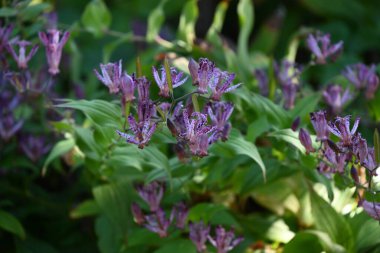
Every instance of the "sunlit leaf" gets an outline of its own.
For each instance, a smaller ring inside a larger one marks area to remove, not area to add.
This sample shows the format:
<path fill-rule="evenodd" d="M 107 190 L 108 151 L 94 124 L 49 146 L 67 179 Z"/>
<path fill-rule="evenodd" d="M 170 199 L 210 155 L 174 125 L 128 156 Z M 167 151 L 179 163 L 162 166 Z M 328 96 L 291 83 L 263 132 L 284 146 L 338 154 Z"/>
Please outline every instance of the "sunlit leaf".
<path fill-rule="evenodd" d="M 111 14 L 102 0 L 92 0 L 92 1 L 88 3 L 82 15 L 81 20 L 84 27 L 90 32 L 99 37 L 100 36 L 107 30 L 111 23 Z"/>
<path fill-rule="evenodd" d="M 42 170 L 42 174 L 45 174 L 47 169 L 49 165 L 53 160 L 58 158 L 69 152 L 75 145 L 75 143 L 74 139 L 70 138 L 68 139 L 62 140 L 56 143 L 55 145 L 49 154 L 45 162 Z"/>

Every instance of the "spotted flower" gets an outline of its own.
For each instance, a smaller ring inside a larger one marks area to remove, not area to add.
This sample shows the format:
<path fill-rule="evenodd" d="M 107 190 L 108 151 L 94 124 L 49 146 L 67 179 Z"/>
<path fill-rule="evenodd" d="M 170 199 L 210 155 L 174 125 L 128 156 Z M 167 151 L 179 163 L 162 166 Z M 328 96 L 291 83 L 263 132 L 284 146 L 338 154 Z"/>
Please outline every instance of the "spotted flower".
<path fill-rule="evenodd" d="M 234 230 L 226 231 L 223 227 L 219 226 L 218 226 L 215 231 L 216 231 L 216 235 L 214 239 L 209 234 L 208 239 L 212 245 L 216 248 L 217 252 L 218 253 L 226 253 L 230 251 L 238 245 L 243 239 L 242 237 L 235 238 Z"/>
<path fill-rule="evenodd" d="M 164 67 L 161 67 L 160 71 L 161 75 L 161 77 L 159 74 L 156 68 L 152 66 L 152 70 L 154 78 L 160 90 L 159 95 L 166 98 L 170 97 L 168 81 L 166 77 L 166 71 Z M 186 82 L 188 78 L 187 77 L 183 78 L 183 72 L 181 72 L 177 71 L 174 67 L 171 67 L 170 69 L 172 84 L 173 88 L 176 88 L 180 86 Z"/>
<path fill-rule="evenodd" d="M 330 35 L 328 34 L 317 33 L 316 35 L 310 34 L 308 35 L 307 40 L 307 46 L 311 52 L 312 52 L 315 57 L 315 62 L 318 64 L 326 64 L 328 59 L 335 61 L 340 54 L 343 48 L 343 41 L 339 41 L 338 43 L 334 44 L 332 44 L 330 39 Z"/>
<path fill-rule="evenodd" d="M 46 55 L 49 67 L 49 73 L 53 75 L 55 75 L 59 73 L 59 66 L 61 58 L 63 48 L 67 41 L 70 35 L 68 31 L 64 32 L 61 38 L 60 37 L 61 32 L 55 29 L 51 29 L 46 32 L 48 33 L 40 32 L 39 35 L 41 41 L 44 45 L 46 49 Z"/>
<path fill-rule="evenodd" d="M 326 112 L 324 111 L 317 111 L 319 112 L 314 112 L 310 113 L 311 122 L 317 135 L 317 141 L 322 141 L 328 139 L 329 135 L 329 131 L 328 124 L 326 118 Z"/>
<path fill-rule="evenodd" d="M 379 84 L 379 78 L 376 74 L 376 66 L 372 65 L 368 67 L 365 65 L 361 63 L 353 65 L 349 66 L 348 66 L 342 74 L 358 89 L 364 89 L 366 90 L 365 94 L 368 100 L 369 99 L 373 99 L 375 93 L 378 88 Z"/>
<path fill-rule="evenodd" d="M 360 119 L 358 118 L 356 119 L 354 124 L 351 130 L 350 129 L 350 122 L 351 116 L 347 116 L 345 117 L 336 117 L 335 121 L 333 122 L 329 122 L 328 127 L 329 131 L 335 135 L 336 136 L 340 138 L 340 142 L 339 144 L 343 147 L 348 147 L 352 145 L 354 135 L 358 127 Z"/>
<path fill-rule="evenodd" d="M 122 80 L 122 64 L 121 60 L 118 62 L 105 64 L 100 64 L 101 74 L 95 69 L 94 70 L 95 74 L 100 81 L 109 88 L 109 92 L 112 93 L 117 93 L 119 92 Z M 123 80 L 126 82 L 129 80 Z"/>
<path fill-rule="evenodd" d="M 194 223 L 192 222 L 189 223 L 189 237 L 196 247 L 198 252 L 200 253 L 205 251 L 206 249 L 206 244 L 210 231 L 210 226 L 205 224 L 202 221 Z"/>
<path fill-rule="evenodd" d="M 323 96 L 326 102 L 332 109 L 335 114 L 340 113 L 344 105 L 348 103 L 351 98 L 352 100 L 352 96 L 348 88 L 343 92 L 343 90 L 341 86 L 337 85 L 329 85 L 323 92 Z"/>
<path fill-rule="evenodd" d="M 19 68 L 22 69 L 27 69 L 28 67 L 28 63 L 38 50 L 38 45 L 34 45 L 31 49 L 28 54 L 26 52 L 28 47 L 32 45 L 33 44 L 27 41 L 23 40 L 22 41 L 18 41 L 12 44 L 8 44 L 6 47 L 9 52 L 17 63 Z M 14 49 L 14 44 L 16 44 L 19 48 L 19 50 L 18 55 Z"/>
<path fill-rule="evenodd" d="M 195 62 L 192 58 L 189 62 L 189 69 L 193 82 L 194 85 L 198 87 L 198 92 L 202 94 L 203 94 L 207 93 L 207 89 L 215 75 L 215 64 L 211 61 L 205 58 L 200 58 L 199 63 Z"/>

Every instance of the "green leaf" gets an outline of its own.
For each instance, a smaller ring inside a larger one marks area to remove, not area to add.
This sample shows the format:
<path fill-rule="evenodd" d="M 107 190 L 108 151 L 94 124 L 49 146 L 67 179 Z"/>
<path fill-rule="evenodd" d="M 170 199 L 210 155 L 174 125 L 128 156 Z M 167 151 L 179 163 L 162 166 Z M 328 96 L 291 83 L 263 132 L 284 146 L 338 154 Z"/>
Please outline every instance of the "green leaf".
<path fill-rule="evenodd" d="M 165 58 L 164 62 L 164 66 L 166 75 L 166 79 L 167 81 L 170 94 L 171 96 L 173 93 L 173 85 L 172 80 L 171 69 L 167 58 Z"/>
<path fill-rule="evenodd" d="M 97 215 L 100 211 L 99 207 L 95 201 L 93 200 L 86 200 L 78 205 L 77 207 L 70 212 L 70 217 L 74 219 Z"/>
<path fill-rule="evenodd" d="M 100 211 L 104 214 L 111 223 L 115 230 L 122 235 L 126 236 L 128 229 L 132 222 L 131 218 L 130 209 L 131 202 L 130 197 L 133 190 L 129 183 L 123 183 L 125 182 L 116 184 L 116 183 L 105 185 L 100 186 L 93 188 L 93 193 L 96 203 L 99 207 Z"/>
<path fill-rule="evenodd" d="M 219 44 L 221 41 L 219 37 L 219 33 L 220 34 L 222 30 L 226 12 L 228 8 L 229 2 L 227 1 L 221 1 L 216 8 L 213 21 L 208 31 L 206 36 L 207 40 L 208 40 L 214 44 Z"/>
<path fill-rule="evenodd" d="M 197 253 L 196 248 L 193 243 L 189 240 L 184 239 L 180 239 L 170 242 L 166 243 L 164 246 L 153 252 L 156 253 L 173 253 L 177 252 L 186 253 Z"/>
<path fill-rule="evenodd" d="M 15 16 L 17 14 L 17 10 L 12 8 L 4 7 L 2 8 L 0 8 L 0 17 L 8 17 Z"/>
<path fill-rule="evenodd" d="M 51 8 L 51 5 L 47 3 L 42 3 L 38 4 L 28 5 L 25 9 L 21 9 L 18 15 L 23 21 L 28 21 L 36 18 L 44 12 Z"/>
<path fill-rule="evenodd" d="M 375 157 L 376 163 L 379 164 L 380 162 L 380 138 L 379 133 L 376 127 L 374 134 L 374 141 Z"/>
<path fill-rule="evenodd" d="M 266 170 L 265 165 L 259 153 L 257 148 L 254 143 L 248 141 L 243 138 L 238 130 L 234 129 L 232 129 L 228 141 L 223 143 L 215 144 L 219 146 L 223 148 L 223 147 L 232 149 L 237 155 L 245 155 L 249 157 L 256 162 L 259 166 L 262 172 L 264 178 L 265 180 Z"/>
<path fill-rule="evenodd" d="M 253 93 L 246 90 L 243 88 L 238 90 L 233 93 L 240 97 L 246 102 L 250 109 L 254 110 L 258 115 L 266 115 L 270 123 L 271 123 L 280 128 L 290 127 L 290 117 L 288 116 L 288 112 L 278 105 L 274 103 L 270 100 L 258 94 Z"/>
<path fill-rule="evenodd" d="M 94 123 L 100 126 L 105 127 L 110 127 L 114 129 L 122 129 L 122 125 L 121 108 L 115 104 L 102 100 L 80 100 L 76 101 L 72 100 L 62 100 L 67 103 L 57 105 L 56 107 L 63 108 L 67 108 L 76 109 L 81 111 Z"/>
<path fill-rule="evenodd" d="M 146 39 L 151 42 L 154 41 L 159 34 L 162 25 L 165 19 L 165 14 L 163 8 L 164 4 L 168 1 L 166 0 L 161 0 L 159 4 L 150 14 L 148 18 L 148 26 L 147 30 Z"/>
<path fill-rule="evenodd" d="M 354 252 L 353 250 L 354 242 L 353 233 L 349 225 L 343 217 L 336 212 L 333 207 L 322 198 L 312 189 L 311 189 L 310 193 L 312 212 L 314 219 L 316 228 L 326 233 L 331 239 L 335 243 L 341 245 L 349 252 Z"/>
<path fill-rule="evenodd" d="M 318 103 L 320 100 L 320 94 L 315 94 L 305 97 L 296 103 L 296 106 L 289 112 L 291 119 L 294 119 L 298 117 L 302 118 L 309 114 L 311 112 L 315 111 L 316 106 L 317 108 Z"/>
<path fill-rule="evenodd" d="M 185 41 L 189 48 L 190 50 L 193 43 L 196 36 L 195 31 L 195 27 L 196 21 L 198 17 L 198 9 L 197 0 L 188 0 L 184 7 L 181 15 L 180 18 L 178 30 L 178 38 L 181 40 Z"/>
<path fill-rule="evenodd" d="M 237 50 L 239 58 L 243 63 L 239 66 L 245 67 L 248 71 L 253 70 L 248 67 L 252 66 L 250 61 L 248 49 L 249 38 L 254 24 L 254 11 L 253 2 L 250 0 L 240 0 L 237 7 L 237 11 L 239 20 L 240 27 L 240 31 L 238 39 L 238 43 Z"/>
<path fill-rule="evenodd" d="M 82 23 L 86 30 L 87 30 L 95 35 L 95 36 L 100 37 L 103 33 L 105 31 L 108 29 L 111 23 L 111 18 L 112 20 L 111 14 L 102 0 L 92 0 L 92 1 L 88 3 L 81 18 Z"/>
<path fill-rule="evenodd" d="M 298 132 L 295 132 L 291 129 L 280 129 L 282 130 L 275 131 L 271 133 L 267 136 L 272 137 L 273 137 L 277 139 L 282 140 L 293 145 L 295 147 L 300 151 L 303 153 L 306 151 L 304 147 L 301 143 L 298 137 Z"/>
<path fill-rule="evenodd" d="M 53 160 L 59 157 L 60 157 L 70 151 L 75 146 L 75 142 L 74 139 L 70 138 L 71 139 L 62 140 L 56 143 L 55 145 L 49 154 L 49 155 L 46 160 L 43 167 L 42 172 L 43 176 L 45 174 L 48 166 Z"/>
<path fill-rule="evenodd" d="M 110 221 L 105 215 L 102 215 L 96 219 L 95 226 L 95 231 L 97 235 L 98 239 L 97 242 L 99 249 L 101 253 L 120 253 L 120 249 L 122 246 L 122 242 L 120 233 L 113 225 Z"/>
<path fill-rule="evenodd" d="M 25 239 L 26 235 L 24 230 L 20 222 L 11 214 L 2 210 L 0 210 L 0 228 L 1 228 L 18 236 L 22 239 Z"/>
<path fill-rule="evenodd" d="M 306 247 L 310 253 L 319 253 L 323 251 L 326 252 L 342 253 L 346 252 L 343 247 L 332 242 L 327 234 L 320 231 L 310 230 L 306 230 L 308 231 L 303 231 L 296 234 L 296 235 L 289 243 L 285 245 L 283 253 L 301 253 L 305 252 Z"/>

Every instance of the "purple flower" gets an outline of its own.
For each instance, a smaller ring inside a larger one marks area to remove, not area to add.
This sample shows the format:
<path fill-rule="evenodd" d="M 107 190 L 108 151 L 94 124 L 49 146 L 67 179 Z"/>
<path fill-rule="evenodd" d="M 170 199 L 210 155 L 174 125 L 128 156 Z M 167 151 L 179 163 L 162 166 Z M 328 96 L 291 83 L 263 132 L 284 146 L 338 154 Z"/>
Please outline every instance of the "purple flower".
<path fill-rule="evenodd" d="M 213 246 L 217 249 L 217 253 L 226 253 L 231 250 L 243 240 L 244 239 L 240 237 L 235 239 L 235 235 L 233 230 L 227 231 L 223 228 L 224 227 L 219 226 L 216 229 L 216 236 L 217 237 L 213 238 L 210 236 L 208 236 L 208 239 Z"/>
<path fill-rule="evenodd" d="M 164 184 L 156 181 L 154 181 L 147 185 L 138 185 L 137 184 L 136 189 L 139 195 L 149 206 L 151 211 L 154 212 L 158 210 L 159 208 L 160 203 L 164 193 Z"/>
<path fill-rule="evenodd" d="M 17 93 L 15 94 L 12 92 L 5 90 L 0 92 L 0 114 L 3 113 L 8 113 L 12 112 L 14 108 L 15 108 L 19 105 L 20 101 L 20 97 Z"/>
<path fill-rule="evenodd" d="M 175 219 L 177 228 L 182 229 L 186 226 L 185 225 L 187 219 L 188 213 L 188 209 L 184 203 L 182 201 L 174 206 L 171 213 L 170 220 L 171 220 Z"/>
<path fill-rule="evenodd" d="M 332 173 L 343 173 L 346 165 L 347 155 L 343 153 L 337 153 L 327 145 L 326 145 L 325 149 L 323 152 L 324 157 L 326 160 L 326 162 L 321 162 L 319 166 L 319 171 L 326 175 L 327 176 Z"/>
<path fill-rule="evenodd" d="M 9 52 L 17 63 L 19 68 L 22 69 L 27 69 L 28 67 L 28 63 L 38 50 L 38 45 L 33 46 L 29 52 L 28 56 L 27 54 L 26 56 L 26 47 L 33 45 L 30 42 L 23 40 L 15 43 L 14 44 L 17 44 L 19 48 L 19 54 L 16 53 L 12 45 L 12 44 L 8 44 L 6 47 Z"/>
<path fill-rule="evenodd" d="M 5 115 L 1 115 L 0 122 L 0 135 L 3 140 L 7 141 L 19 131 L 23 125 L 24 121 L 22 120 L 16 121 L 11 113 Z"/>
<path fill-rule="evenodd" d="M 134 94 L 136 86 L 135 82 L 132 76 L 131 76 L 124 72 L 121 77 L 120 80 L 120 88 L 122 95 L 122 105 L 124 105 L 128 102 L 132 102 L 135 98 Z"/>
<path fill-rule="evenodd" d="M 320 64 L 325 64 L 327 63 L 327 59 L 329 58 L 333 61 L 335 61 L 340 54 L 343 48 L 343 41 L 339 41 L 339 42 L 335 44 L 331 44 L 330 37 L 329 33 L 324 35 L 319 32 L 315 35 L 315 36 L 311 34 L 308 35 L 307 42 L 307 46 L 309 49 L 314 55 L 316 59 L 315 63 Z"/>
<path fill-rule="evenodd" d="M 2 53 L 3 48 L 8 44 L 9 37 L 12 32 L 13 28 L 13 25 L 1 26 L 0 24 L 0 55 L 4 55 Z"/>
<path fill-rule="evenodd" d="M 161 77 L 160 77 L 158 72 L 155 67 L 152 67 L 152 70 L 154 78 L 160 90 L 159 95 L 163 97 L 170 98 L 168 82 L 166 76 L 166 71 L 164 67 L 161 67 Z M 188 78 L 186 77 L 182 79 L 183 75 L 183 72 L 178 71 L 173 67 L 170 68 L 172 84 L 173 88 L 176 88 L 180 86 L 186 82 Z"/>
<path fill-rule="evenodd" d="M 109 88 L 109 92 L 112 93 L 118 93 L 121 85 L 122 79 L 122 62 L 120 59 L 119 62 L 105 64 L 100 64 L 100 68 L 102 73 L 101 75 L 95 68 L 94 70 L 95 74 L 100 81 Z"/>
<path fill-rule="evenodd" d="M 132 214 L 136 223 L 140 225 L 144 224 L 146 220 L 144 215 L 140 207 L 136 203 L 132 203 L 131 208 Z"/>
<path fill-rule="evenodd" d="M 155 109 L 154 105 L 152 101 L 147 101 L 143 102 L 139 101 L 137 110 L 138 110 L 138 121 L 131 115 L 128 116 L 128 121 L 130 128 L 128 129 L 132 131 L 133 135 L 129 134 L 123 133 L 117 130 L 117 132 L 121 137 L 125 138 L 127 142 L 138 145 L 139 148 L 142 149 L 147 145 L 151 138 L 156 128 L 157 124 L 151 120 L 152 117 L 155 113 Z"/>
<path fill-rule="evenodd" d="M 367 158 L 368 152 L 367 141 L 363 138 L 361 136 L 359 132 L 358 134 L 354 136 L 353 141 L 353 152 L 362 164 L 364 163 Z"/>
<path fill-rule="evenodd" d="M 194 223 L 190 222 L 189 225 L 189 236 L 191 240 L 195 245 L 197 249 L 198 252 L 202 252 L 206 250 L 206 245 L 205 245 L 210 232 L 210 227 L 209 225 L 205 225 L 201 220 L 200 222 Z"/>
<path fill-rule="evenodd" d="M 269 93 L 269 79 L 266 70 L 262 69 L 256 69 L 254 72 L 254 74 L 257 80 L 260 93 L 263 96 L 268 97 Z"/>
<path fill-rule="evenodd" d="M 211 134 L 215 130 L 215 126 L 207 126 L 207 117 L 204 113 L 194 112 L 193 113 L 190 119 L 188 115 L 187 109 L 183 109 L 183 117 L 186 128 L 185 132 L 181 134 L 181 137 L 188 141 L 189 147 L 192 154 L 201 157 L 208 156 L 208 147 L 210 140 L 207 134 Z"/>
<path fill-rule="evenodd" d="M 168 235 L 167 231 L 170 225 L 171 221 L 165 217 L 165 213 L 161 208 L 157 208 L 159 209 L 153 214 L 145 216 L 146 222 L 145 227 L 149 230 L 153 232 L 158 234 L 161 237 L 165 237 Z"/>
<path fill-rule="evenodd" d="M 298 128 L 300 124 L 301 119 L 300 119 L 299 115 L 297 118 L 296 116 L 296 119 L 292 122 L 291 129 L 294 131 L 296 131 Z"/>
<path fill-rule="evenodd" d="M 372 175 L 376 174 L 376 170 L 378 167 L 378 163 L 376 161 L 375 155 L 374 148 L 368 148 L 368 152 L 366 157 L 363 163 L 363 166 L 370 171 Z"/>
<path fill-rule="evenodd" d="M 344 147 L 348 147 L 352 145 L 353 137 L 358 127 L 360 120 L 359 118 L 356 119 L 354 124 L 351 130 L 349 129 L 350 127 L 350 120 L 351 116 L 348 116 L 344 117 L 336 117 L 335 121 L 333 123 L 329 121 L 328 127 L 330 132 L 334 134 L 336 136 L 340 138 L 340 143 L 338 144 Z"/>
<path fill-rule="evenodd" d="M 45 154 L 49 151 L 51 146 L 46 144 L 45 142 L 45 138 L 31 135 L 29 135 L 22 138 L 20 144 L 21 148 L 25 154 L 31 161 L 36 162 Z"/>
<path fill-rule="evenodd" d="M 231 124 L 228 121 L 232 113 L 234 108 L 232 103 L 226 102 L 218 102 L 216 103 L 209 104 L 208 109 L 208 114 L 211 120 L 212 126 L 216 127 L 215 128 L 215 132 L 213 133 L 212 140 L 211 142 L 215 142 L 219 137 L 222 141 L 226 141 L 228 138 L 229 133 L 231 128 Z"/>
<path fill-rule="evenodd" d="M 221 97 L 223 94 L 231 91 L 234 90 L 240 86 L 240 84 L 230 86 L 235 77 L 235 74 L 222 71 L 217 68 L 215 68 L 214 73 L 213 79 L 209 82 L 209 86 L 212 92 L 211 99 L 218 101 L 220 101 Z"/>
<path fill-rule="evenodd" d="M 208 93 L 207 92 L 207 87 L 210 86 L 210 83 L 215 76 L 215 64 L 211 61 L 206 58 L 200 58 L 199 60 L 199 64 L 197 63 L 192 59 L 189 62 L 189 69 L 191 76 L 193 80 L 193 84 L 197 86 L 198 88 L 198 92 L 202 94 Z"/>
<path fill-rule="evenodd" d="M 319 112 L 314 112 L 310 113 L 311 122 L 314 128 L 317 135 L 317 141 L 323 141 L 329 138 L 329 131 L 327 122 L 326 117 L 326 112 L 324 111 L 317 111 Z"/>
<path fill-rule="evenodd" d="M 150 83 L 147 78 L 143 76 L 144 77 L 136 78 L 134 75 L 133 77 L 137 87 L 138 94 L 138 98 L 140 102 L 144 101 L 148 101 L 151 99 L 149 98 L 150 94 L 149 91 Z"/>
<path fill-rule="evenodd" d="M 301 143 L 305 148 L 306 150 L 306 154 L 314 152 L 315 150 L 312 145 L 312 143 L 310 135 L 306 129 L 302 128 L 301 128 L 299 132 L 299 139 Z"/>
<path fill-rule="evenodd" d="M 31 76 L 29 71 L 25 71 L 21 73 L 13 72 L 7 72 L 5 75 L 5 79 L 9 81 L 13 87 L 14 86 L 19 92 L 23 92 L 26 90 L 30 87 L 31 80 Z"/>
<path fill-rule="evenodd" d="M 274 67 L 276 78 L 282 90 L 284 101 L 284 109 L 293 109 L 295 101 L 297 92 L 299 87 L 299 80 L 301 73 L 300 68 L 296 67 L 295 63 L 292 63 L 286 60 L 283 60 L 280 65 L 275 62 Z"/>
<path fill-rule="evenodd" d="M 363 208 L 363 209 L 368 215 L 377 220 L 380 220 L 380 203 L 375 202 L 371 202 L 364 200 L 363 200 L 361 204 L 361 205 Z"/>
<path fill-rule="evenodd" d="M 323 96 L 326 102 L 332 109 L 335 114 L 340 113 L 343 107 L 352 97 L 352 96 L 348 88 L 343 92 L 343 90 L 341 86 L 337 85 L 329 85 L 323 92 Z"/>
<path fill-rule="evenodd" d="M 46 48 L 46 55 L 49 67 L 49 73 L 53 75 L 55 75 L 59 73 L 59 64 L 61 59 L 62 51 L 62 50 L 68 39 L 70 35 L 68 31 L 64 32 L 62 37 L 60 40 L 60 34 L 61 32 L 55 29 L 51 29 L 46 32 L 48 33 L 40 32 L 39 31 L 39 36 L 41 41 L 44 45 Z"/>
<path fill-rule="evenodd" d="M 373 99 L 375 93 L 379 85 L 379 79 L 377 75 L 376 74 L 376 66 L 372 65 L 368 67 L 360 62 L 359 64 L 357 64 L 346 67 L 346 69 L 342 74 L 358 89 L 366 89 L 366 93 L 365 94 L 368 100 L 369 99 Z"/>

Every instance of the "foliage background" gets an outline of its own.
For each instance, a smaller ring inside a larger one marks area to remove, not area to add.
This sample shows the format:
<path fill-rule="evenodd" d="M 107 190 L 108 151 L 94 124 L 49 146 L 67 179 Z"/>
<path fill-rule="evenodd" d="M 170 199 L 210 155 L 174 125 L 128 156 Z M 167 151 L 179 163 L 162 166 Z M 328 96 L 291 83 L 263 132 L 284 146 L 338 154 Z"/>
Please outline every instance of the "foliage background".
<path fill-rule="evenodd" d="M 18 21 L 23 35 L 33 37 L 44 26 L 37 27 L 40 13 L 53 9 L 58 12 L 59 28 L 71 30 L 72 36 L 65 50 L 61 75 L 54 87 L 62 98 L 74 98 L 74 87 L 80 86 L 88 103 L 73 102 L 65 107 L 78 109 L 85 114 L 59 109 L 64 118 L 61 122 L 52 123 L 51 129 L 61 136 L 60 146 L 32 169 L 15 161 L 18 153 L 1 152 L 0 205 L 5 214 L 0 213 L 0 224 L 7 229 L 0 231 L 1 252 L 106 252 L 196 252 L 187 237 L 176 233 L 164 239 L 134 225 L 130 214 L 130 202 L 138 200 L 132 184 L 137 180 L 149 181 L 165 177 L 171 185 L 163 204 L 168 208 L 182 198 L 191 206 L 190 219 L 195 220 L 202 218 L 211 223 L 235 227 L 247 239 L 232 252 L 259 252 L 263 248 L 268 252 L 311 252 L 380 252 L 379 225 L 356 208 L 353 191 L 342 180 L 330 181 L 315 172 L 316 162 L 306 155 L 296 136 L 289 129 L 296 116 L 300 116 L 303 127 L 308 125 L 310 112 L 325 106 L 318 91 L 332 80 L 341 80 L 340 71 L 348 64 L 360 62 L 377 64 L 380 56 L 380 17 L 377 12 L 380 6 L 378 1 L 303 0 L 293 1 L 260 0 L 220 1 L 203 0 L 173 1 L 124 0 L 102 1 L 33 1 L 25 8 L 32 13 L 29 20 L 19 10 L 13 15 L 8 15 L 4 8 L 11 8 L 11 2 L 4 0 L 0 16 Z M 144 73 L 151 78 L 150 66 L 159 64 L 163 54 L 178 60 L 173 63 L 183 69 L 186 58 L 210 57 L 220 67 L 236 73 L 244 88 L 226 97 L 236 105 L 233 122 L 234 130 L 229 142 L 212 146 L 210 157 L 183 165 L 175 158 L 168 144 L 172 141 L 164 134 L 156 136 L 152 146 L 143 151 L 119 142 L 114 150 L 108 147 L 116 140 L 108 124 L 121 125 L 118 110 L 107 91 L 96 79 L 92 72 L 100 63 L 122 59 L 129 74 L 135 70 L 135 58 L 140 55 Z M 293 58 L 301 64 L 309 61 L 310 55 L 303 42 L 304 34 L 314 29 L 330 33 L 333 41 L 344 40 L 344 54 L 336 63 L 310 68 L 303 75 L 303 88 L 295 108 L 288 112 L 274 102 L 257 95 L 257 83 L 251 71 L 258 67 L 268 67 L 274 59 Z M 359 97 L 346 108 L 345 112 L 365 119 L 360 128 L 363 135 L 370 139 L 380 117 L 378 93 L 371 103 Z M 165 41 L 155 39 L 158 33 Z M 42 167 L 47 171 L 41 177 Z M 106 116 L 99 116 L 101 110 Z"/>

